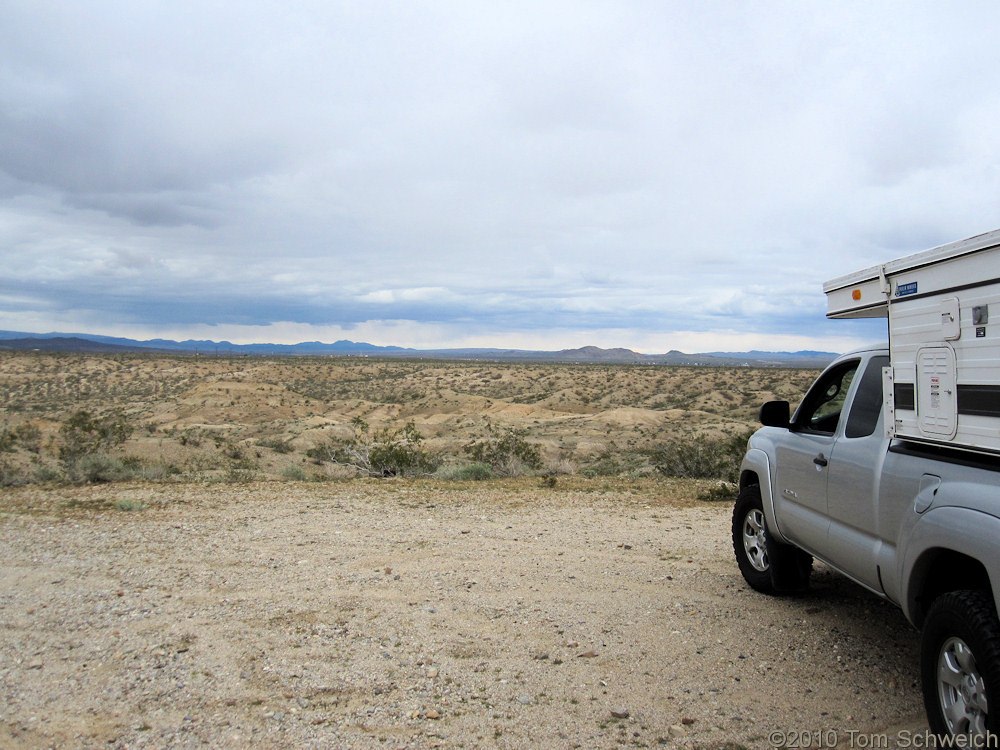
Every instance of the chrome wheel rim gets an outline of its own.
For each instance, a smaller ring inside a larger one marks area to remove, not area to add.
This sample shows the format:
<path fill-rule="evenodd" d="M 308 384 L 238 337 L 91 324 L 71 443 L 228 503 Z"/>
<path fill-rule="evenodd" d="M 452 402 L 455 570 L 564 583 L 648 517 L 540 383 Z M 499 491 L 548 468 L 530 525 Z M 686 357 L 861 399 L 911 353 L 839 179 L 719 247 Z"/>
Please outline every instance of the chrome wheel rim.
<path fill-rule="evenodd" d="M 769 568 L 769 563 L 766 545 L 766 529 L 763 511 L 759 509 L 752 509 L 744 518 L 742 535 L 745 554 L 752 567 L 759 572 L 766 572 Z"/>
<path fill-rule="evenodd" d="M 948 731 L 954 735 L 985 736 L 988 713 L 988 704 L 984 680 L 978 670 L 974 654 L 967 644 L 960 638 L 952 637 L 944 643 L 939 654 L 937 674 L 940 706 Z"/>

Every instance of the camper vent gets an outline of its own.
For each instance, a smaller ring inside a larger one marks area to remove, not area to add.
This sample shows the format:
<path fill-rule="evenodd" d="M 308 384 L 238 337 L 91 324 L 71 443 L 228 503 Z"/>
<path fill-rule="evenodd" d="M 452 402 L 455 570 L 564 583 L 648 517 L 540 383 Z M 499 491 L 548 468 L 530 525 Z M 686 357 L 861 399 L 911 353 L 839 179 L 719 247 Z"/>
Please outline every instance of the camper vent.
<path fill-rule="evenodd" d="M 946 345 L 920 348 L 916 357 L 917 377 L 917 412 L 919 431 L 927 437 L 954 437 L 957 427 L 956 362 L 954 350 Z"/>

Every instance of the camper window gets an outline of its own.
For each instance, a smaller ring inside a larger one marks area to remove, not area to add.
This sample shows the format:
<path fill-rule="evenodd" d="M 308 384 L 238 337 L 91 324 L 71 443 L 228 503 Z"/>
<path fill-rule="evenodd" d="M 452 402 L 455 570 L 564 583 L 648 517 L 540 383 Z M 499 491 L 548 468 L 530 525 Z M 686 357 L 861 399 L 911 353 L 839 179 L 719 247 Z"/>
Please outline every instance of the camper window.
<path fill-rule="evenodd" d="M 883 404 L 882 381 L 882 368 L 889 366 L 889 358 L 885 356 L 879 356 L 871 359 L 859 383 L 845 429 L 845 436 L 849 438 L 867 437 L 873 434 L 876 428 Z"/>

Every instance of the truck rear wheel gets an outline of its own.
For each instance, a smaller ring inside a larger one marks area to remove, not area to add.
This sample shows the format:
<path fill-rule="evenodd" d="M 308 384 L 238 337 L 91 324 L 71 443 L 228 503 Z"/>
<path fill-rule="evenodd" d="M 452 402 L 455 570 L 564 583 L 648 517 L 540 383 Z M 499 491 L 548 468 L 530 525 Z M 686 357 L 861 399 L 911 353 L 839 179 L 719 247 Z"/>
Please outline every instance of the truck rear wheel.
<path fill-rule="evenodd" d="M 921 646 L 921 670 L 922 688 L 927 715 L 932 732 L 939 735 L 980 737 L 995 736 L 1000 730 L 1000 625 L 992 599 L 987 593 L 979 591 L 958 591 L 943 595 L 936 600 L 929 611 L 923 628 Z"/>
<path fill-rule="evenodd" d="M 732 541 L 739 568 L 744 578 L 753 589 L 767 594 L 796 592 L 807 588 L 812 566 L 812 558 L 797 548 L 776 542 L 768 533 L 765 515 L 758 485 L 747 485 L 741 489 L 734 507 L 732 522 Z"/>

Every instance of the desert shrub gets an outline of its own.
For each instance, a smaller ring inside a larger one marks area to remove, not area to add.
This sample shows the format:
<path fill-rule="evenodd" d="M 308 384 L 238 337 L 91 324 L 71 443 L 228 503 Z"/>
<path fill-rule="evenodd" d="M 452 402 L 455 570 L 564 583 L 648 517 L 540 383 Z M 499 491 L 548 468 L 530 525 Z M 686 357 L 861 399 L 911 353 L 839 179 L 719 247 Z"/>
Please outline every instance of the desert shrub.
<path fill-rule="evenodd" d="M 188 429 L 184 431 L 178 439 L 179 443 L 183 446 L 188 446 L 196 448 L 201 445 L 201 440 L 199 435 L 196 431 Z"/>
<path fill-rule="evenodd" d="M 738 493 L 738 484 L 723 481 L 715 484 L 698 494 L 698 499 L 707 502 L 734 502 Z"/>
<path fill-rule="evenodd" d="M 14 439 L 26 450 L 33 453 L 39 453 L 41 449 L 41 432 L 38 426 L 30 423 L 24 423 L 13 429 L 12 432 Z"/>
<path fill-rule="evenodd" d="M 226 483 L 242 484 L 251 483 L 256 479 L 257 473 L 254 466 L 244 461 L 236 461 L 227 468 L 225 479 Z"/>
<path fill-rule="evenodd" d="M 224 448 L 222 450 L 223 455 L 238 462 L 242 461 L 246 458 L 243 446 L 233 443 L 226 443 Z"/>
<path fill-rule="evenodd" d="M 290 440 L 285 440 L 276 437 L 259 440 L 256 442 L 260 446 L 268 448 L 280 454 L 288 454 L 294 451 L 294 448 L 291 444 Z"/>
<path fill-rule="evenodd" d="M 291 465 L 284 468 L 281 473 L 282 477 L 287 480 L 294 481 L 305 481 L 309 478 L 306 472 L 300 467 L 295 465 Z"/>
<path fill-rule="evenodd" d="M 702 479 L 717 479 L 733 482 L 737 481 L 740 466 L 746 450 L 746 443 L 752 431 L 747 431 L 718 438 L 699 437 L 688 439 L 677 439 L 653 448 L 648 451 L 650 462 L 658 472 L 667 477 Z"/>
<path fill-rule="evenodd" d="M 41 432 L 35 424 L 25 423 L 11 429 L 5 426 L 0 429 L 0 452 L 15 452 L 18 446 L 37 454 L 41 445 Z"/>
<path fill-rule="evenodd" d="M 59 452 L 60 459 L 68 466 L 72 468 L 85 456 L 102 452 L 121 445 L 127 440 L 133 430 L 122 413 L 117 411 L 101 417 L 95 417 L 85 410 L 78 410 L 61 425 Z"/>
<path fill-rule="evenodd" d="M 488 418 L 485 422 L 487 435 L 483 438 L 465 445 L 463 449 L 474 461 L 485 464 L 491 468 L 494 473 L 500 476 L 518 476 L 526 470 L 537 470 L 543 465 L 538 447 L 525 439 L 525 431 L 511 427 L 502 428 L 495 425 Z"/>
<path fill-rule="evenodd" d="M 577 472 L 577 464 L 569 458 L 561 457 L 546 463 L 544 469 L 547 475 L 556 476 L 562 475 L 567 476 L 575 475 Z"/>
<path fill-rule="evenodd" d="M 104 483 L 124 480 L 131 477 L 131 472 L 118 458 L 100 453 L 93 453 L 82 456 L 75 462 L 71 476 L 72 480 L 90 483 Z"/>
<path fill-rule="evenodd" d="M 492 469 L 487 464 L 480 462 L 442 467 L 436 472 L 434 476 L 440 479 L 462 481 L 480 481 L 490 479 L 495 476 Z"/>
<path fill-rule="evenodd" d="M 612 459 L 599 459 L 582 468 L 580 472 L 583 476 L 590 478 L 609 476 L 616 476 L 624 472 L 620 463 Z"/>
<path fill-rule="evenodd" d="M 325 444 L 310 449 L 307 454 L 321 463 L 326 462 L 350 468 L 360 474 L 375 477 L 410 476 L 430 473 L 436 468 L 434 459 L 420 448 L 423 438 L 411 420 L 401 428 L 386 427 L 372 432 L 369 424 L 357 416 L 352 422 L 353 434 L 349 439 L 332 439 Z"/>
<path fill-rule="evenodd" d="M 127 499 L 123 498 L 116 501 L 115 504 L 116 509 L 127 512 L 140 511 L 145 510 L 146 506 L 143 502 L 131 499 Z"/>
<path fill-rule="evenodd" d="M 7 463 L 6 461 L 0 459 L 0 487 L 8 486 L 20 486 L 28 483 L 28 477 L 17 467 Z"/>
<path fill-rule="evenodd" d="M 646 457 L 629 453 L 605 451 L 588 462 L 579 472 L 583 475 L 590 478 L 608 476 L 618 476 L 635 472 L 646 466 Z"/>
<path fill-rule="evenodd" d="M 43 464 L 36 467 L 33 477 L 34 481 L 42 483 L 47 482 L 52 482 L 60 480 L 62 476 L 58 470 L 48 465 Z"/>
<path fill-rule="evenodd" d="M 138 461 L 134 463 L 127 464 L 132 478 L 150 481 L 160 481 L 165 480 L 172 476 L 180 473 L 180 469 L 174 465 L 165 463 L 161 461 L 150 462 Z"/>

